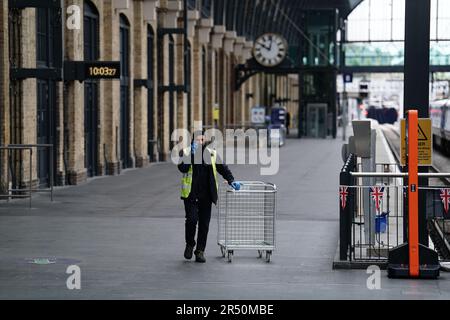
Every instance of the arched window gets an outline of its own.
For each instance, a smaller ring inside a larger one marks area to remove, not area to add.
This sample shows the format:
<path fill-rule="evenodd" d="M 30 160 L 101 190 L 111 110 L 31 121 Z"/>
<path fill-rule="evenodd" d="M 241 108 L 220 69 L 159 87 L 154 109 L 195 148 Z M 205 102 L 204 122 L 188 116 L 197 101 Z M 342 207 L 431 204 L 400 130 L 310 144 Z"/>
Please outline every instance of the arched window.
<path fill-rule="evenodd" d="M 202 51 L 202 118 L 203 126 L 204 126 L 208 125 L 208 121 L 207 116 L 208 116 L 207 111 L 207 81 L 207 57 L 206 50 L 203 46 Z"/>
<path fill-rule="evenodd" d="M 175 42 L 173 36 L 169 36 L 169 86 L 175 86 Z M 172 89 L 169 92 L 169 134 L 171 135 L 175 128 L 175 93 Z M 170 140 L 170 148 L 174 147 L 174 142 Z"/>
<path fill-rule="evenodd" d="M 56 82 L 53 80 L 41 79 L 37 79 L 37 144 L 55 144 L 56 130 L 56 115 L 57 105 L 56 97 L 57 93 L 56 88 Z M 51 13 L 49 8 L 38 8 L 36 11 L 36 32 L 37 50 L 36 63 L 39 68 L 50 68 L 54 66 L 54 62 L 55 43 L 52 30 Z M 55 168 L 56 159 L 54 151 L 54 156 L 52 160 L 47 149 L 39 149 L 37 157 L 37 172 L 40 186 L 45 187 L 49 185 L 51 176 L 50 172 L 51 168 L 49 164 L 51 160 L 54 164 L 52 168 Z M 53 171 L 53 178 L 55 176 Z"/>
<path fill-rule="evenodd" d="M 98 60 L 99 58 L 99 14 L 97 9 L 93 3 L 89 0 L 85 0 L 84 5 L 84 59 L 89 61 Z"/>
<path fill-rule="evenodd" d="M 120 92 L 120 144 L 122 168 L 127 168 L 131 166 L 130 160 L 130 108 L 129 104 L 130 96 L 130 25 L 126 17 L 122 13 L 120 16 L 120 53 L 121 69 Z"/>
<path fill-rule="evenodd" d="M 99 85 L 98 80 L 86 80 L 84 83 L 85 88 L 84 93 L 84 112 L 85 116 L 84 120 L 85 134 L 85 167 L 87 170 L 87 176 L 92 177 L 98 175 L 98 134 L 99 104 L 98 100 L 99 96 Z M 84 60 L 89 61 L 94 61 L 99 59 L 99 15 L 97 10 L 91 1 L 85 0 L 84 5 Z"/>
<path fill-rule="evenodd" d="M 147 119 L 148 123 L 148 153 L 150 161 L 154 161 L 154 138 L 155 140 L 154 131 L 154 120 L 155 115 L 154 108 L 154 66 L 155 68 L 154 60 L 154 42 L 155 36 L 152 27 L 148 24 L 147 31 L 147 78 L 150 85 L 148 88 L 148 115 Z"/>
<path fill-rule="evenodd" d="M 187 51 L 185 59 L 185 76 L 187 77 L 191 77 L 191 55 L 192 57 L 191 51 L 192 49 L 191 44 L 188 40 L 187 45 Z M 188 101 L 187 102 L 187 130 L 191 130 L 192 122 L 192 106 L 191 99 L 192 97 L 191 90 L 189 90 L 187 96 Z M 187 83 L 191 83 L 190 79 L 188 79 Z"/>

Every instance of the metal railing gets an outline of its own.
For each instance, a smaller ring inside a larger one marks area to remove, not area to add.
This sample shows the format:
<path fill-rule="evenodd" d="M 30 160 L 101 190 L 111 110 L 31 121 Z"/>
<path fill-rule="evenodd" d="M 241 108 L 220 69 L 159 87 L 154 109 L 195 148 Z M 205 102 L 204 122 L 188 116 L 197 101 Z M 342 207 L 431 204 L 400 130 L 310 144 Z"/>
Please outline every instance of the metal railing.
<path fill-rule="evenodd" d="M 450 213 L 449 204 L 450 189 L 448 185 L 446 186 L 428 187 L 420 188 L 426 191 L 426 210 L 429 234 L 442 261 L 450 262 Z M 445 210 L 444 201 L 447 201 L 447 211 Z"/>
<path fill-rule="evenodd" d="M 7 151 L 7 173 L 6 182 L 3 184 L 6 186 L 5 190 L 6 194 L 0 194 L 0 199 L 6 199 L 9 203 L 10 199 L 19 198 L 29 199 L 29 207 L 32 208 L 32 201 L 33 193 L 50 193 L 50 196 L 52 203 L 54 198 L 54 146 L 51 144 L 25 144 L 23 145 L 14 145 L 0 146 L 0 158 L 3 151 Z M 33 150 L 38 150 L 41 149 L 47 149 L 48 154 L 49 180 L 49 188 L 33 188 L 33 158 L 34 154 Z M 11 188 L 11 183 L 13 179 L 14 171 L 12 160 L 12 151 L 19 152 L 29 152 L 28 184 L 23 182 L 26 181 L 25 177 L 20 177 L 20 183 L 23 184 L 27 187 L 23 188 L 17 187 L 17 181 L 15 186 Z"/>
<path fill-rule="evenodd" d="M 350 173 L 357 168 L 357 156 L 353 154 L 350 154 L 343 167 L 340 174 L 340 188 L 339 193 L 340 221 L 339 225 L 340 231 L 339 256 L 341 261 L 347 261 L 349 257 L 349 250 L 351 243 L 351 233 L 352 217 L 354 210 L 355 189 L 348 188 L 354 184 L 354 179 Z"/>
<path fill-rule="evenodd" d="M 381 173 L 363 172 L 353 172 L 350 174 L 354 177 L 358 177 L 363 178 L 361 177 L 383 178 L 406 178 L 408 177 L 408 173 L 404 173 L 400 172 L 396 173 L 385 173 L 379 172 Z M 418 173 L 419 178 L 450 178 L 450 173 L 422 173 Z"/>
<path fill-rule="evenodd" d="M 389 250 L 405 242 L 407 233 L 406 221 L 404 211 L 408 187 L 404 180 L 408 177 L 408 173 L 401 172 L 396 164 L 377 164 L 377 172 L 358 172 L 361 168 L 356 156 L 350 155 L 341 171 L 340 178 L 340 242 L 339 255 L 341 261 L 355 261 L 377 263 L 387 262 Z M 435 186 L 418 186 L 419 191 L 426 192 L 427 204 L 427 216 L 428 222 L 436 226 L 450 257 L 450 211 L 445 214 L 442 197 L 443 188 L 449 187 Z M 419 173 L 419 177 L 426 178 L 450 178 L 450 173 Z M 439 251 L 436 245 L 435 250 Z"/>
<path fill-rule="evenodd" d="M 403 186 L 393 186 L 386 183 L 373 186 L 350 186 L 358 196 L 354 199 L 356 203 L 353 205 L 356 209 L 351 218 L 351 234 L 350 261 L 380 261 L 388 259 L 388 251 L 404 242 L 404 227 L 403 204 L 405 194 Z"/>

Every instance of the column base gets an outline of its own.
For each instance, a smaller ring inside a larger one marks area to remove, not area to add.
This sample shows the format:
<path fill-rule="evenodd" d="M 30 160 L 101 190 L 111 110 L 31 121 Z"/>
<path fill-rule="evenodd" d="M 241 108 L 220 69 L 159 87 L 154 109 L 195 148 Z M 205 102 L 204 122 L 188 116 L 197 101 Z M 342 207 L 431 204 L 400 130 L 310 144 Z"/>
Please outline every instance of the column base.
<path fill-rule="evenodd" d="M 61 172 L 58 172 L 56 175 L 55 186 L 64 186 L 66 183 L 66 177 L 65 173 Z"/>
<path fill-rule="evenodd" d="M 87 171 L 79 172 L 70 171 L 67 175 L 68 186 L 69 185 L 77 185 L 83 182 L 86 182 L 87 180 Z"/>
<path fill-rule="evenodd" d="M 106 175 L 113 175 L 111 176 L 118 175 L 120 172 L 120 164 L 119 162 L 116 162 L 112 163 L 107 163 L 106 168 Z"/>
<path fill-rule="evenodd" d="M 102 176 L 106 175 L 106 169 L 105 165 L 101 164 L 98 164 L 97 169 L 97 176 Z"/>
<path fill-rule="evenodd" d="M 149 163 L 149 158 L 147 157 L 137 157 L 136 160 L 136 167 L 139 168 L 144 168 L 148 167 Z"/>

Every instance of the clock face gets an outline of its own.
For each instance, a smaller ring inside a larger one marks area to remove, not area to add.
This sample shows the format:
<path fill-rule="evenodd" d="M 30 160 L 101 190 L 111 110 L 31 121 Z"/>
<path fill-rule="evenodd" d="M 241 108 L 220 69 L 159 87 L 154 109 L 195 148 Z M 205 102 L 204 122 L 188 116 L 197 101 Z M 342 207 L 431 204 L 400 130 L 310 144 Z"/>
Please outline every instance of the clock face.
<path fill-rule="evenodd" d="M 268 33 L 261 36 L 256 40 L 253 51 L 254 58 L 262 65 L 268 67 L 273 67 L 278 65 L 286 58 L 287 52 L 287 43 L 285 39 L 280 35 L 271 33 Z"/>

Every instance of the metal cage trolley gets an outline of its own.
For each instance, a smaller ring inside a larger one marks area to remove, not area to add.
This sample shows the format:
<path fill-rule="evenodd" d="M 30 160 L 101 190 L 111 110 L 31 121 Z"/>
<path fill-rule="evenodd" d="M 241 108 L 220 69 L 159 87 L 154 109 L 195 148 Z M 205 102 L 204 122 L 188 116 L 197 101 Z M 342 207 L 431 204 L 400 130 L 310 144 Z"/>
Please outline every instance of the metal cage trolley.
<path fill-rule="evenodd" d="M 227 185 L 220 186 L 219 195 L 218 218 L 218 242 L 223 258 L 227 257 L 231 263 L 235 250 L 257 250 L 259 258 L 262 258 L 265 253 L 266 262 L 270 262 L 272 253 L 275 248 L 276 195 L 277 191 L 276 185 L 263 182 L 247 181 L 242 183 L 241 189 L 237 191 Z"/>

